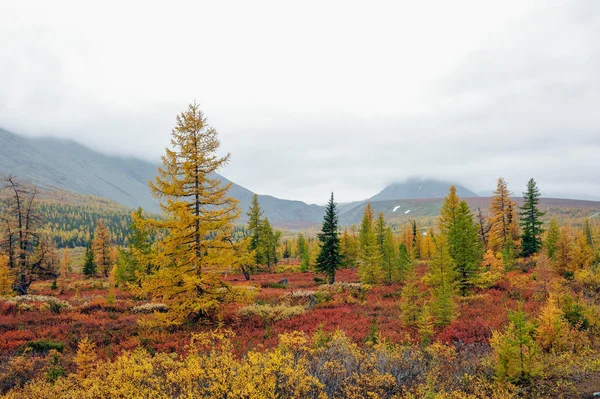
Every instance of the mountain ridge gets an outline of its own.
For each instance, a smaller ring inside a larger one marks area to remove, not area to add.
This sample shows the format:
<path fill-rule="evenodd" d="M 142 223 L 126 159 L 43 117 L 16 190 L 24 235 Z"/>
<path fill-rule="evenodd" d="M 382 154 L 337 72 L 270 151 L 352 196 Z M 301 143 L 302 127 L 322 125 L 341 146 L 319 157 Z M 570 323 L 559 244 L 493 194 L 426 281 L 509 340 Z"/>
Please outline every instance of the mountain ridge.
<path fill-rule="evenodd" d="M 11 174 L 44 188 L 55 188 L 81 194 L 86 194 L 106 198 L 132 208 L 141 207 L 150 212 L 160 213 L 158 201 L 152 195 L 148 187 L 148 182 L 156 177 L 158 164 L 136 158 L 127 158 L 103 154 L 72 140 L 50 137 L 33 138 L 21 136 L 0 127 L 0 174 Z M 317 205 L 310 205 L 301 201 L 280 199 L 272 196 L 259 194 L 259 200 L 270 222 L 275 225 L 300 228 L 319 222 L 322 218 L 324 208 Z M 246 219 L 246 212 L 254 193 L 217 173 L 218 178 L 225 184 L 231 183 L 230 195 L 240 201 L 241 221 Z"/>

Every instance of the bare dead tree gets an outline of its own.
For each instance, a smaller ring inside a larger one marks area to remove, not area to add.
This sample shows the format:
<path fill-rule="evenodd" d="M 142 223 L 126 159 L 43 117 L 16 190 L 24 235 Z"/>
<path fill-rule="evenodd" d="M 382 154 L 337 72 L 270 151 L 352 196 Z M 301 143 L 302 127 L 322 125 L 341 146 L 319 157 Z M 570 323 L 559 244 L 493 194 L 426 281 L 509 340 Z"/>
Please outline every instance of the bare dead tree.
<path fill-rule="evenodd" d="M 52 249 L 51 245 L 43 241 L 40 232 L 42 220 L 35 207 L 35 203 L 38 192 L 36 187 L 19 183 L 12 175 L 4 179 L 3 211 L 0 215 L 0 223 L 3 227 L 3 235 L 0 241 L 0 246 L 9 257 L 9 268 L 15 271 L 17 276 L 13 285 L 14 291 L 20 295 L 25 295 L 34 279 L 38 277 L 57 277 L 52 267 L 53 263 L 48 259 Z"/>
<path fill-rule="evenodd" d="M 480 239 L 486 248 L 488 244 L 489 233 L 491 229 L 491 225 L 488 217 L 483 215 L 481 208 L 479 206 L 477 213 L 477 220 L 479 227 L 479 235 Z"/>

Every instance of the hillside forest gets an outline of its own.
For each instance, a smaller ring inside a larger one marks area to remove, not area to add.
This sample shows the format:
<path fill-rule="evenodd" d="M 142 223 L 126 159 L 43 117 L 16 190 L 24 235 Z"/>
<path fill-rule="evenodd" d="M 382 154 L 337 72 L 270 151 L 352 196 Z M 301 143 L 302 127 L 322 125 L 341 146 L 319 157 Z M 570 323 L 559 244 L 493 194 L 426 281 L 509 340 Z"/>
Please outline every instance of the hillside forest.
<path fill-rule="evenodd" d="M 584 209 L 543 202 L 541 189 L 533 178 L 522 189 L 522 198 L 515 198 L 506 179 L 498 178 L 493 196 L 486 202 L 460 197 L 453 185 L 435 210 L 391 219 L 369 202 L 361 206 L 361 223 L 342 225 L 334 193 L 328 199 L 321 226 L 299 230 L 279 229 L 266 217 L 256 194 L 244 215 L 229 191 L 230 185 L 214 177 L 229 161 L 230 154 L 221 155 L 218 135 L 195 102 L 177 116 L 171 140 L 149 189 L 160 203 L 162 214 L 133 210 L 101 198 L 35 187 L 16 176 L 4 177 L 0 209 L 0 396 L 8 398 L 429 398 L 582 398 L 600 390 L 600 218 Z"/>

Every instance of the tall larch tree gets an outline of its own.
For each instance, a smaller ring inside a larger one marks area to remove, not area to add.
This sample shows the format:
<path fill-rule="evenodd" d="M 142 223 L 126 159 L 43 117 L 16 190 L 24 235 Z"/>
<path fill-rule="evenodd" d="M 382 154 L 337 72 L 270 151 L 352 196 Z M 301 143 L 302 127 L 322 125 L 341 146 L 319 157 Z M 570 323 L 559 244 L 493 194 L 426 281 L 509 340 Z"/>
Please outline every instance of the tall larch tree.
<path fill-rule="evenodd" d="M 429 228 L 424 235 L 421 240 L 421 246 L 420 255 L 422 260 L 426 260 L 430 259 L 434 251 L 434 244 L 433 240 L 434 234 L 433 228 Z"/>
<path fill-rule="evenodd" d="M 508 380 L 518 382 L 527 382 L 539 367 L 538 363 L 539 359 L 539 349 L 535 339 L 536 332 L 535 325 L 532 321 L 528 320 L 527 316 L 522 310 L 522 305 L 520 305 L 518 311 L 509 311 L 508 317 L 510 322 L 503 333 L 494 330 L 490 343 L 493 350 L 497 377 L 502 380 Z"/>
<path fill-rule="evenodd" d="M 432 294 L 431 311 L 438 325 L 447 325 L 455 318 L 456 314 L 455 294 L 456 292 L 456 277 L 455 266 L 450 254 L 450 247 L 445 234 L 441 234 L 435 237 L 435 251 L 429 263 L 428 271 L 426 279 L 432 288 Z"/>
<path fill-rule="evenodd" d="M 560 231 L 560 235 L 556 245 L 554 267 L 557 273 L 566 277 L 572 277 L 575 270 L 575 264 L 574 260 L 575 250 L 575 244 L 573 236 L 569 227 L 567 226 L 563 226 Z"/>
<path fill-rule="evenodd" d="M 553 218 L 549 220 L 548 228 L 544 242 L 544 246 L 546 250 L 547 254 L 550 259 L 555 260 L 556 256 L 557 245 L 560 238 L 560 229 L 556 220 Z"/>
<path fill-rule="evenodd" d="M 145 275 L 152 273 L 153 267 L 151 260 L 152 257 L 151 238 L 150 232 L 146 229 L 139 228 L 144 225 L 145 217 L 142 208 L 138 208 L 137 210 L 131 213 L 132 218 L 132 222 L 129 227 L 130 232 L 127 238 L 127 248 L 119 248 L 117 259 L 117 283 L 128 282 L 134 282 L 138 283 Z"/>
<path fill-rule="evenodd" d="M 416 260 L 421 259 L 421 246 L 422 236 L 421 231 L 418 225 L 416 220 L 413 220 L 412 225 L 413 234 L 412 237 L 412 245 L 413 255 Z"/>
<path fill-rule="evenodd" d="M 460 201 L 458 208 L 455 215 L 455 220 L 448 232 L 449 252 L 454 262 L 460 293 L 464 296 L 473 285 L 477 277 L 479 270 L 479 265 L 482 259 L 483 251 L 482 245 L 479 239 L 478 228 L 474 220 L 470 209 L 466 201 Z"/>
<path fill-rule="evenodd" d="M 516 216 L 514 213 L 514 208 L 516 204 L 511 198 L 512 193 L 508 189 L 507 181 L 502 178 L 498 178 L 497 187 L 492 198 L 490 207 L 491 217 L 491 226 L 489 240 L 489 247 L 496 252 L 501 252 L 511 246 L 515 246 L 515 240 L 518 236 L 518 229 Z"/>
<path fill-rule="evenodd" d="M 247 213 L 248 221 L 248 229 L 251 237 L 250 242 L 249 249 L 255 253 L 255 264 L 260 265 L 264 263 L 264 249 L 260 248 L 261 240 L 260 242 L 261 233 L 261 229 L 263 225 L 263 221 L 262 217 L 264 213 L 260 205 L 257 194 L 254 194 L 249 208 Z"/>
<path fill-rule="evenodd" d="M 164 232 L 164 237 L 157 242 L 153 248 L 152 262 L 155 271 L 142 279 L 141 291 L 168 304 L 169 312 L 154 316 L 159 324 L 173 325 L 214 315 L 222 301 L 228 299 L 235 290 L 220 279 L 221 271 L 234 263 L 235 251 L 232 236 L 234 221 L 240 216 L 236 200 L 228 195 L 231 183 L 223 184 L 215 173 L 229 161 L 230 154 L 223 156 L 218 155 L 220 144 L 217 131 L 209 125 L 198 105 L 194 103 L 176 117 L 176 125 L 171 134 L 171 148 L 167 148 L 155 180 L 150 182 L 150 189 L 159 200 L 165 219 L 148 219 L 143 223 L 152 229 Z"/>
<path fill-rule="evenodd" d="M 375 225 L 374 227 L 377 240 L 377 244 L 379 249 L 380 255 L 383 256 L 383 251 L 386 232 L 386 228 L 387 228 L 383 212 L 379 212 L 377 220 L 375 221 Z"/>
<path fill-rule="evenodd" d="M 268 269 L 276 265 L 278 261 L 277 254 L 277 249 L 279 242 L 281 232 L 273 229 L 267 217 L 261 222 L 259 244 L 257 250 L 262 252 L 261 258 Z"/>
<path fill-rule="evenodd" d="M 402 320 L 405 326 L 409 327 L 413 327 L 417 326 L 421 312 L 422 305 L 421 300 L 423 296 L 419 288 L 419 280 L 414 270 L 414 266 L 410 265 L 408 269 L 406 270 L 405 283 L 401 291 L 400 311 Z M 404 243 L 402 244 L 406 248 Z"/>
<path fill-rule="evenodd" d="M 534 179 L 533 178 L 528 181 L 526 190 L 523 194 L 524 200 L 519 212 L 520 218 L 520 223 L 522 231 L 521 240 L 522 256 L 527 257 L 536 253 L 541 249 L 542 241 L 541 237 L 543 232 L 542 227 L 543 223 L 541 219 L 545 212 L 539 211 L 539 202 L 540 192 Z"/>
<path fill-rule="evenodd" d="M 384 283 L 400 282 L 402 279 L 402 270 L 399 266 L 398 258 L 396 249 L 396 245 L 391 228 L 387 227 L 385 231 L 383 246 L 381 254 L 381 264 L 383 279 Z"/>
<path fill-rule="evenodd" d="M 67 278 L 70 272 L 71 265 L 70 267 L 71 260 L 70 260 L 68 248 L 64 248 L 62 251 L 61 267 L 60 272 L 60 277 L 63 279 Z"/>
<path fill-rule="evenodd" d="M 403 241 L 399 246 L 397 261 L 397 267 L 400 278 L 400 280 L 406 280 L 410 272 L 413 268 L 413 261 L 410 255 L 406 245 Z"/>
<path fill-rule="evenodd" d="M 112 247 L 109 229 L 100 218 L 97 223 L 92 244 L 94 251 L 96 267 L 100 269 L 100 271 L 107 278 L 113 266 L 114 262 L 112 255 Z"/>
<path fill-rule="evenodd" d="M 335 273 L 342 265 L 342 256 L 340 250 L 339 225 L 336 204 L 332 193 L 329 201 L 326 206 L 324 218 L 321 231 L 318 235 L 320 245 L 320 249 L 316 263 L 316 270 L 321 273 L 325 274 L 328 278 L 329 284 L 335 283 Z"/>
<path fill-rule="evenodd" d="M 358 272 L 362 282 L 372 284 L 379 282 L 381 278 L 380 257 L 379 248 L 377 242 L 377 237 L 374 230 L 373 221 L 373 211 L 369 202 L 365 207 L 359 234 L 359 239 L 361 251 L 361 260 Z"/>
<path fill-rule="evenodd" d="M 341 251 L 343 262 L 344 267 L 352 268 L 357 266 L 359 260 L 360 252 L 360 246 L 358 238 L 356 237 L 355 228 L 353 225 L 350 232 L 345 228 L 341 238 Z"/>
<path fill-rule="evenodd" d="M 14 282 L 14 277 L 12 272 L 8 265 L 8 256 L 0 254 L 0 296 L 7 296 L 13 293 L 12 287 Z"/>
<path fill-rule="evenodd" d="M 454 185 L 450 187 L 448 196 L 446 196 L 444 202 L 440 211 L 440 216 L 438 220 L 438 224 L 439 230 L 443 233 L 447 234 L 452 227 L 454 223 L 456 218 L 456 214 L 458 210 L 460 200 L 456 192 L 456 188 Z"/>
<path fill-rule="evenodd" d="M 306 239 L 302 233 L 299 233 L 296 244 L 296 250 L 297 256 L 300 260 L 301 264 L 301 271 L 308 271 L 310 264 L 310 253 L 308 243 Z"/>

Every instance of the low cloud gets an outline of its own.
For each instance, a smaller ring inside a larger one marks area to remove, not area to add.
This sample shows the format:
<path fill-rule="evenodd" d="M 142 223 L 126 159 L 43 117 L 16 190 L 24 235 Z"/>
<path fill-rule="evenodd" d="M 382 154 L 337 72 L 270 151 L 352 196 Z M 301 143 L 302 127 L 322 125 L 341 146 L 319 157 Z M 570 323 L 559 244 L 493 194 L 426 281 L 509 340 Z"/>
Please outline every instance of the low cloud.
<path fill-rule="evenodd" d="M 59 27 L 61 10 L 31 17 L 36 23 L 24 24 L 22 7 L 0 18 L 0 126 L 21 134 L 68 137 L 105 152 L 157 160 L 167 144 L 176 114 L 195 98 L 220 133 L 223 151 L 232 152 L 232 161 L 222 173 L 237 183 L 259 193 L 323 204 L 332 190 L 340 201 L 360 200 L 376 194 L 385 184 L 417 175 L 456 181 L 475 191 L 491 191 L 498 176 L 504 176 L 518 196 L 530 177 L 535 177 L 544 195 L 600 199 L 600 151 L 600 3 L 591 0 L 568 2 L 514 2 L 495 12 L 503 17 L 485 16 L 478 2 L 458 2 L 457 10 L 430 33 L 404 37 L 420 30 L 418 23 L 398 28 L 392 23 L 393 12 L 409 12 L 400 22 L 410 23 L 410 12 L 426 20 L 425 9 L 367 9 L 359 34 L 353 28 L 362 11 L 349 5 L 344 11 L 346 20 L 335 20 L 341 8 L 323 9 L 323 15 L 302 14 L 295 18 L 292 10 L 267 7 L 247 11 L 265 25 L 259 28 L 221 8 L 206 10 L 213 18 L 202 35 L 188 36 L 179 22 L 163 18 L 157 9 L 132 32 L 125 17 L 135 10 L 127 9 L 110 32 L 102 33 L 95 18 L 86 25 L 74 23 Z M 494 27 L 480 37 L 485 22 Z"/>

